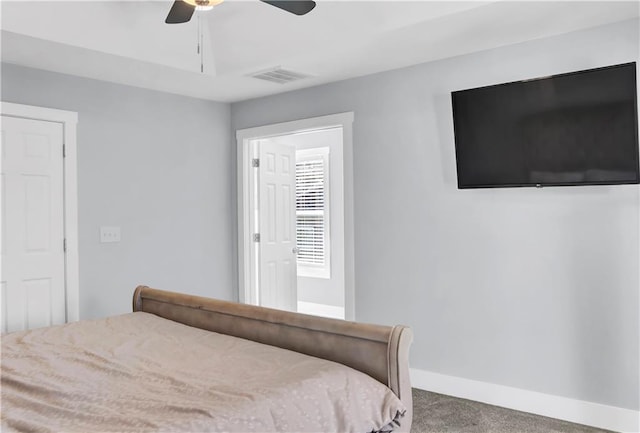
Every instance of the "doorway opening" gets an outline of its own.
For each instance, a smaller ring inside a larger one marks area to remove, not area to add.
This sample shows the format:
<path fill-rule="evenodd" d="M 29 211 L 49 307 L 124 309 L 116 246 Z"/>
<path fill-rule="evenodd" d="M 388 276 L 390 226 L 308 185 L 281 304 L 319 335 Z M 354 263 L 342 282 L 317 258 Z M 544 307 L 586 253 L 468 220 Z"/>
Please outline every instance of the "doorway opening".
<path fill-rule="evenodd" d="M 353 236 L 351 123 L 353 115 L 349 113 L 238 131 L 239 278 L 240 302 L 328 317 L 354 320 L 353 289 Z"/>

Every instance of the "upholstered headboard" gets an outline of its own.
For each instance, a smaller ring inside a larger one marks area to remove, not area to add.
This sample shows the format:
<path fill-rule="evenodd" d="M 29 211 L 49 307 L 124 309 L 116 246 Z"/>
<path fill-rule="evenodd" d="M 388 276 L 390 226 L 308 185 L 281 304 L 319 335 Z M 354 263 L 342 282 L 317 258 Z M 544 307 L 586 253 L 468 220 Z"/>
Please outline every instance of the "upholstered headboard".
<path fill-rule="evenodd" d="M 146 286 L 140 286 L 135 289 L 133 300 L 133 310 L 146 312 L 194 327 L 238 337 L 291 350 L 340 363 L 365 373 L 387 386 L 402 400 L 407 408 L 400 430 L 409 432 L 412 418 L 412 399 L 408 365 L 408 351 L 413 338 L 411 329 L 405 326 L 382 326 L 331 319 L 272 309 L 153 289 Z"/>

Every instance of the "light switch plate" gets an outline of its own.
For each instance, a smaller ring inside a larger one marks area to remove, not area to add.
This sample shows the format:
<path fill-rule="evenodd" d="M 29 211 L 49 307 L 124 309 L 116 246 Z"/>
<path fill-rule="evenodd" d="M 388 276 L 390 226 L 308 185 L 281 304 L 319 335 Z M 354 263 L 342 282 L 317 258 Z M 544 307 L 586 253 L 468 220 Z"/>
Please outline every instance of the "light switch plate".
<path fill-rule="evenodd" d="M 120 242 L 121 237 L 120 232 L 120 227 L 106 226 L 100 226 L 100 243 Z"/>

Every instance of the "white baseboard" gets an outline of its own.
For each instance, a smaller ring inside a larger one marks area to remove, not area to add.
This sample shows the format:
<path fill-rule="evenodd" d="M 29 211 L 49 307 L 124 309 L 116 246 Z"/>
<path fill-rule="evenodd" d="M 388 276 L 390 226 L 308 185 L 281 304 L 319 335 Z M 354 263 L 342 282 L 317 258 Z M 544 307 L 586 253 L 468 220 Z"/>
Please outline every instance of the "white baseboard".
<path fill-rule="evenodd" d="M 636 433 L 640 431 L 640 412 L 632 410 L 552 395 L 516 388 L 440 374 L 417 369 L 410 369 L 412 386 L 419 389 L 481 402 L 493 405 L 600 428 L 621 432 Z"/>

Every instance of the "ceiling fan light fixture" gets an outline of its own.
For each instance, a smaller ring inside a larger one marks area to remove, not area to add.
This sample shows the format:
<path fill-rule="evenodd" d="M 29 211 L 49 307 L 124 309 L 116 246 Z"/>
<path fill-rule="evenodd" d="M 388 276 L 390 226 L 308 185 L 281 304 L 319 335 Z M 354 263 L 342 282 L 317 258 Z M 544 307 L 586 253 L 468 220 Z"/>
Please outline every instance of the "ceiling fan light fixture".
<path fill-rule="evenodd" d="M 225 0 L 174 0 L 170 10 L 165 20 L 166 24 L 176 24 L 185 23 L 190 21 L 195 11 L 203 11 L 210 10 L 215 6 L 220 4 Z M 278 8 L 296 15 L 304 15 L 314 9 L 316 5 L 315 1 L 311 0 L 281 0 L 275 1 L 267 0 L 259 0 L 262 2 Z"/>
<path fill-rule="evenodd" d="M 213 9 L 214 6 L 221 4 L 225 0 L 182 0 L 186 3 L 192 6 L 194 6 L 196 11 L 207 11 Z"/>

